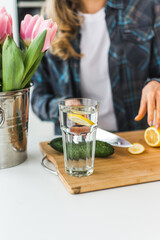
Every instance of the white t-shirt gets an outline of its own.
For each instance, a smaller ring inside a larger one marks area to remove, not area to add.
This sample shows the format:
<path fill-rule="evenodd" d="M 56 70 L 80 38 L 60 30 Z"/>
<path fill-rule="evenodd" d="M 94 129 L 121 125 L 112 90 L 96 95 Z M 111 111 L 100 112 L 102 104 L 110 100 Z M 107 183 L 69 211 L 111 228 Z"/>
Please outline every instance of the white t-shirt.
<path fill-rule="evenodd" d="M 110 40 L 107 28 L 104 9 L 102 9 L 94 14 L 88 14 L 78 13 L 84 16 L 84 22 L 81 27 L 81 41 L 80 45 L 81 53 L 85 55 L 80 59 L 80 85 L 82 96 L 83 97 L 94 99 L 98 100 L 99 104 L 99 113 L 98 126 L 104 129 L 111 131 L 117 131 L 117 123 L 115 115 L 113 106 L 111 86 L 109 74 L 108 58 L 108 54 L 110 45 Z"/>

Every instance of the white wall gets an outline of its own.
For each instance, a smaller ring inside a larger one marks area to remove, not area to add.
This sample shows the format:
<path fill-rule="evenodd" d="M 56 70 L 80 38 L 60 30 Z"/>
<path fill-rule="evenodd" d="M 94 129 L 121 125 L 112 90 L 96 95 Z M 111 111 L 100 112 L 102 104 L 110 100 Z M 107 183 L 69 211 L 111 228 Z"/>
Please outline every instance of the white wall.
<path fill-rule="evenodd" d="M 36 136 L 40 135 L 45 137 L 43 138 L 52 138 L 53 134 L 53 123 L 49 122 L 43 122 L 35 116 L 35 115 L 32 111 L 31 107 L 30 105 L 29 114 L 29 129 L 28 134 L 31 135 Z M 13 31 L 14 39 L 17 43 L 19 34 L 18 25 L 17 6 L 17 1 L 15 0 L 0 0 L 0 6 L 5 6 L 8 13 L 11 14 L 13 22 Z M 32 94 L 32 89 L 31 92 Z"/>

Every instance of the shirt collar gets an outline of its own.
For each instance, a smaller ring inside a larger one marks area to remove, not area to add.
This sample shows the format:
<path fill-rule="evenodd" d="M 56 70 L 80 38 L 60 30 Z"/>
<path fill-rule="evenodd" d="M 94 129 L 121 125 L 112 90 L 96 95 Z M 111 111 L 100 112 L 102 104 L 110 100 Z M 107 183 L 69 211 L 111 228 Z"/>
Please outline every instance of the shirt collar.
<path fill-rule="evenodd" d="M 124 5 L 123 0 L 107 0 L 106 7 L 108 6 L 112 8 L 123 9 Z"/>

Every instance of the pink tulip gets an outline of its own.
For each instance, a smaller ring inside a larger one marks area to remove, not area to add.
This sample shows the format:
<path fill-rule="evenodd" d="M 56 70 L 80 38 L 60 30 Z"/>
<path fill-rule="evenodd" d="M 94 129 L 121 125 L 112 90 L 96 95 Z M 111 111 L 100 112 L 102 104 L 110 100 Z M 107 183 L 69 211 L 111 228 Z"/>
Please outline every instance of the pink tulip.
<path fill-rule="evenodd" d="M 45 30 L 47 30 L 46 36 L 44 44 L 42 51 L 43 52 L 50 48 L 52 42 L 55 36 L 57 29 L 57 24 L 52 21 L 51 19 L 47 20 L 44 20 L 44 18 L 37 15 L 33 16 L 27 14 L 24 19 L 21 23 L 21 29 L 20 31 L 21 37 L 27 46 L 29 46 L 29 45 L 37 35 Z"/>
<path fill-rule="evenodd" d="M 33 29 L 36 23 L 39 18 L 39 16 L 38 15 L 32 16 L 29 14 L 27 14 L 24 19 L 21 23 L 20 33 L 21 37 L 27 46 L 29 46 L 31 42 L 31 40 Z"/>
<path fill-rule="evenodd" d="M 45 30 L 47 30 L 46 36 L 44 44 L 42 51 L 43 52 L 50 48 L 52 42 L 55 36 L 57 29 L 57 24 L 52 21 L 51 19 L 45 20 L 44 21 L 41 17 L 41 19 L 38 20 L 40 21 L 37 21 L 33 30 L 32 39 L 33 40 L 37 35 Z"/>
<path fill-rule="evenodd" d="M 7 13 L 5 7 L 0 7 L 0 45 L 3 44 L 3 43 L 5 40 L 8 34 L 9 35 L 12 37 L 13 36 L 12 27 L 12 20 L 11 16 Z"/>

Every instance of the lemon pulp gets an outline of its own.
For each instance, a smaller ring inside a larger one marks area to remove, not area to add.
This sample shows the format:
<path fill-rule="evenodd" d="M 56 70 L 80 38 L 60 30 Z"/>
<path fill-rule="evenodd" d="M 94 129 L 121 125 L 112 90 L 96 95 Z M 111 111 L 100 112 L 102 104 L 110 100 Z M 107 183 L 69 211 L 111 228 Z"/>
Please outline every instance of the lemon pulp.
<path fill-rule="evenodd" d="M 156 129 L 153 125 L 152 127 L 148 127 L 145 131 L 144 136 L 144 138 L 146 142 L 149 146 L 156 147 L 160 146 L 160 128 L 158 129 Z"/>
<path fill-rule="evenodd" d="M 139 143 L 135 143 L 131 144 L 134 146 L 128 148 L 128 151 L 132 154 L 139 154 L 143 153 L 145 149 L 143 145 Z"/>

